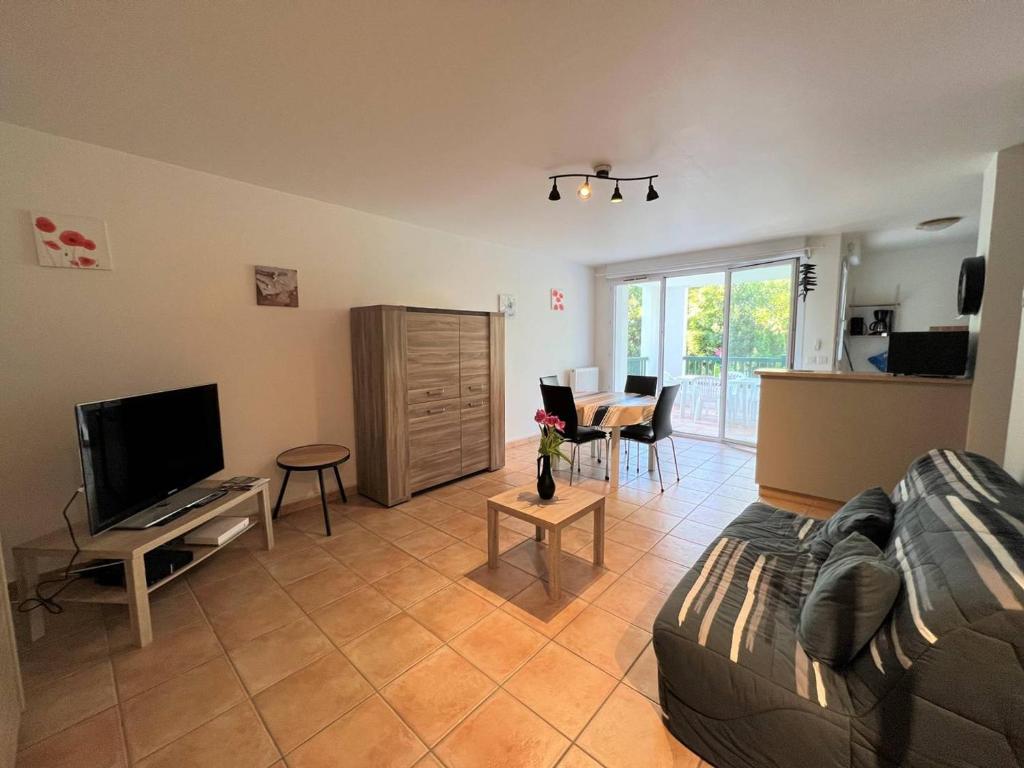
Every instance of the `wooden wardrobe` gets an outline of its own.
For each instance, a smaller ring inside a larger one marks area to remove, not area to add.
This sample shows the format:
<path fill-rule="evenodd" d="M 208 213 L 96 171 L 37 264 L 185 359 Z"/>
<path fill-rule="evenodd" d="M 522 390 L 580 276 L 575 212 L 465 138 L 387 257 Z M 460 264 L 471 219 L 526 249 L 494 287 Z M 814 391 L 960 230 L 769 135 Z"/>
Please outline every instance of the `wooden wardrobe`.
<path fill-rule="evenodd" d="M 504 314 L 495 313 L 378 305 L 351 309 L 351 330 L 358 489 L 360 493 L 390 507 L 409 499 L 413 493 L 484 469 L 496 470 L 504 465 Z"/>

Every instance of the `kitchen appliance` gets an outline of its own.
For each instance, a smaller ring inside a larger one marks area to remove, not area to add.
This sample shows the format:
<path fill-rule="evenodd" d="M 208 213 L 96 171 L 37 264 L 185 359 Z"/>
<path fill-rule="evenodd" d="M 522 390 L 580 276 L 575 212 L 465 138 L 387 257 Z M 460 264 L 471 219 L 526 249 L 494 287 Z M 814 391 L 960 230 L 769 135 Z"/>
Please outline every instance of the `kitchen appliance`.
<path fill-rule="evenodd" d="M 850 319 L 849 330 L 850 336 L 861 336 L 865 334 L 865 322 L 863 317 L 858 316 Z"/>
<path fill-rule="evenodd" d="M 874 320 L 869 327 L 870 335 L 886 335 L 891 331 L 893 324 L 893 310 L 887 309 L 879 309 L 873 311 Z"/>

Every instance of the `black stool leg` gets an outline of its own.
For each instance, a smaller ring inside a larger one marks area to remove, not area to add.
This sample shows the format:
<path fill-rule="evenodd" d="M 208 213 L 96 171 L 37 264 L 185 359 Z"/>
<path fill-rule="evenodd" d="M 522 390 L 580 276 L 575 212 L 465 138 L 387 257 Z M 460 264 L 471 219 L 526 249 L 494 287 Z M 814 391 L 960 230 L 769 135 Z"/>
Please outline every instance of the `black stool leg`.
<path fill-rule="evenodd" d="M 325 487 L 322 475 L 322 469 L 317 469 L 321 498 L 322 503 L 326 533 L 328 537 L 332 535 L 329 513 L 327 502 Z"/>
<path fill-rule="evenodd" d="M 333 468 L 334 472 L 343 502 L 347 504 L 347 497 L 337 465 L 334 465 Z"/>
<path fill-rule="evenodd" d="M 277 519 L 279 511 L 288 482 L 291 470 L 286 470 L 284 480 L 279 493 L 273 513 L 272 518 Z"/>

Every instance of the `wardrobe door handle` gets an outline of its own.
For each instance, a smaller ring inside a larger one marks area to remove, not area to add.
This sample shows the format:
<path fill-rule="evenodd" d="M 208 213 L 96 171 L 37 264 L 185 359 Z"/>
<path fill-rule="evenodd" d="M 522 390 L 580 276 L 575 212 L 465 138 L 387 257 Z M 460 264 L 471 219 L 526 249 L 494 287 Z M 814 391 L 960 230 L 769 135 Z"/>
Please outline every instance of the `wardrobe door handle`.
<path fill-rule="evenodd" d="M 444 394 L 445 390 L 445 388 L 440 388 L 442 389 L 427 390 L 426 394 L 429 395 L 440 394 Z"/>
<path fill-rule="evenodd" d="M 447 407 L 437 409 L 428 409 L 427 412 L 428 415 L 431 415 L 439 413 L 443 413 L 447 411 Z"/>
<path fill-rule="evenodd" d="M 483 404 L 479 402 L 473 403 L 475 402 L 469 402 L 471 403 L 467 403 L 468 407 L 473 408 L 479 407 Z"/>

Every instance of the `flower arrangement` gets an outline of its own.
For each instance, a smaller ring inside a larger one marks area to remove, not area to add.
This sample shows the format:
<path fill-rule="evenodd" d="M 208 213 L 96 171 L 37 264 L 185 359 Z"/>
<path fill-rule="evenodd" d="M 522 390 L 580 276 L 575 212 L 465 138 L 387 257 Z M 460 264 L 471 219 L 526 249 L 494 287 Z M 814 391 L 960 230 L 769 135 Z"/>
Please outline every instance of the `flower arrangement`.
<path fill-rule="evenodd" d="M 561 451 L 562 437 L 558 430 L 564 430 L 565 422 L 553 414 L 549 414 L 542 409 L 538 409 L 535 414 L 534 419 L 541 431 L 541 438 L 538 450 L 538 456 L 551 458 L 557 456 L 568 462 L 569 458 Z"/>

